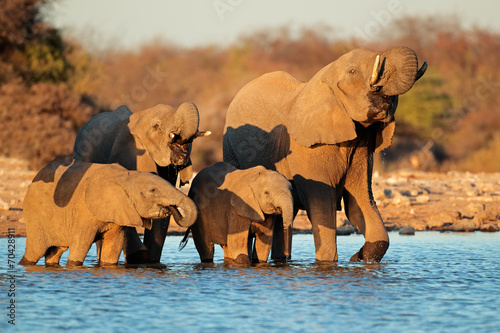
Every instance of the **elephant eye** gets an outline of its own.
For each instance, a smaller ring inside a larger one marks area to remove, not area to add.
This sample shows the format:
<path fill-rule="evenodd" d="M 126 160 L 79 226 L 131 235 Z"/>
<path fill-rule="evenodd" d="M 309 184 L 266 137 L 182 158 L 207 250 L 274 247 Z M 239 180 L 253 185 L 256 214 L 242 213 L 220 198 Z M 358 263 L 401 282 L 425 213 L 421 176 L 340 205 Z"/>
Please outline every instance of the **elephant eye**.
<path fill-rule="evenodd" d="M 347 72 L 351 75 L 353 75 L 357 73 L 357 70 L 356 69 L 352 69 Z"/>
<path fill-rule="evenodd" d="M 155 131 L 159 131 L 160 133 L 162 132 L 161 128 L 159 124 L 155 124 L 154 126 L 153 124 L 153 128 Z"/>

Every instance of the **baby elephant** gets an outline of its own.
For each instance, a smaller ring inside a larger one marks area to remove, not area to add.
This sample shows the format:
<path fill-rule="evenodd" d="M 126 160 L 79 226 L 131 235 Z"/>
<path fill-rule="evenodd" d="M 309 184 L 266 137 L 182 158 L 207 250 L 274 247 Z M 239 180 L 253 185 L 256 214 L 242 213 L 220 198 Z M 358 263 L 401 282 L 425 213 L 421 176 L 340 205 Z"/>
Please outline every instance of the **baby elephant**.
<path fill-rule="evenodd" d="M 272 243 L 274 223 L 276 215 L 281 215 L 283 219 L 283 226 L 286 230 L 291 226 L 294 213 L 290 182 L 282 175 L 274 171 L 268 170 L 261 166 L 240 170 L 227 163 L 220 162 L 212 166 L 204 169 L 193 180 L 188 196 L 198 205 L 198 217 L 191 229 L 194 241 L 202 262 L 212 262 L 214 254 L 214 244 L 220 244 L 224 251 L 225 262 L 248 264 L 251 257 L 253 262 L 267 262 Z M 187 243 L 188 230 L 181 244 L 181 249 Z M 252 250 L 252 241 L 255 235 L 255 244 Z"/>
<path fill-rule="evenodd" d="M 82 264 L 93 242 L 102 239 L 102 246 L 98 258 L 101 264 L 117 264 L 125 240 L 123 228 L 141 226 L 151 228 L 150 219 L 162 218 L 171 214 L 180 226 L 189 227 L 196 221 L 197 210 L 193 201 L 166 181 L 154 174 L 146 172 L 130 171 L 116 164 L 95 164 L 73 160 L 68 157 L 54 160 L 40 171 L 34 179 L 27 192 L 24 203 L 24 213 L 27 232 L 26 251 L 19 264 L 26 265 L 35 265 L 44 255 L 46 265 L 58 265 L 61 256 L 65 250 L 69 248 L 68 266 Z"/>

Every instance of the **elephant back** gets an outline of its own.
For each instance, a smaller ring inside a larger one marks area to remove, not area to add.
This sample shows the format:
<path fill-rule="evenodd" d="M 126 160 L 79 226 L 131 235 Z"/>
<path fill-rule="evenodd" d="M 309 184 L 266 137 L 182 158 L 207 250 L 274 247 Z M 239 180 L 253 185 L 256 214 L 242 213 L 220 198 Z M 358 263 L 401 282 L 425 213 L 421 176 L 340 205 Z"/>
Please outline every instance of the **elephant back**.
<path fill-rule="evenodd" d="M 128 107 L 123 105 L 111 112 L 104 112 L 97 115 L 92 118 L 86 123 L 82 127 L 77 134 L 73 151 L 73 157 L 77 160 L 96 163 L 107 163 L 115 140 L 120 129 L 127 124 L 129 118 L 132 113 Z"/>

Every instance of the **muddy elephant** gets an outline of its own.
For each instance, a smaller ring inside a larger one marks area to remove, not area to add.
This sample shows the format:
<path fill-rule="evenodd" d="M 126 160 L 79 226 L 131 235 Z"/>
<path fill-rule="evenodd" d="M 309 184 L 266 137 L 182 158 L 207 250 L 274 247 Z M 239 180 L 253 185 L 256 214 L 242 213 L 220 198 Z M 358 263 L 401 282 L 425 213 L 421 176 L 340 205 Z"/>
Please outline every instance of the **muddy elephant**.
<path fill-rule="evenodd" d="M 293 219 L 293 201 L 290 182 L 279 173 L 258 166 L 244 170 L 239 170 L 224 162 L 220 162 L 204 169 L 194 178 L 188 195 L 196 203 L 199 213 L 195 224 L 188 230 L 181 244 L 182 249 L 185 245 L 191 228 L 195 245 L 202 262 L 212 262 L 214 254 L 214 244 L 220 244 L 224 251 L 224 261 L 230 263 L 247 264 L 251 262 L 267 262 L 271 248 L 274 220 L 275 216 L 282 216 L 283 224 L 285 228 L 291 227 Z"/>
<path fill-rule="evenodd" d="M 350 260 L 380 261 L 389 247 L 389 239 L 372 194 L 371 184 L 372 180 L 373 154 L 389 146 L 394 132 L 394 115 L 398 102 L 398 95 L 405 94 L 425 72 L 427 67 L 426 62 L 419 70 L 417 57 L 414 51 L 406 47 L 397 47 L 380 52 L 364 49 L 356 49 L 342 56 L 316 73 L 309 82 L 301 82 L 286 72 L 276 72 L 265 74 L 244 86 L 235 97 L 228 108 L 223 139 L 223 160 L 241 169 L 260 165 L 279 172 L 293 183 L 296 209 L 305 209 L 312 225 L 317 260 L 338 261 L 336 238 L 336 211 L 340 209 L 343 197 L 346 214 L 351 223 L 361 231 L 365 238 L 365 244 Z M 272 255 L 275 259 L 289 257 L 290 249 L 283 247 L 284 239 L 290 237 L 289 233 L 283 233 L 277 223 Z"/>
<path fill-rule="evenodd" d="M 102 240 L 102 246 L 98 259 L 102 264 L 116 264 L 126 241 L 124 227 L 144 226 L 149 229 L 159 219 L 172 215 L 181 226 L 190 227 L 194 222 L 198 213 L 195 204 L 182 192 L 160 177 L 148 172 L 130 171 L 117 164 L 96 164 L 78 161 L 68 158 L 60 158 L 51 162 L 36 175 L 26 194 L 23 207 L 27 232 L 26 251 L 19 264 L 34 265 L 44 256 L 46 265 L 58 265 L 62 254 L 69 248 L 68 266 L 75 265 L 82 265 L 88 251 L 95 240 Z"/>
<path fill-rule="evenodd" d="M 121 106 L 112 112 L 106 112 L 99 114 L 88 121 L 79 131 L 76 138 L 73 153 L 73 157 L 78 160 L 96 163 L 117 163 L 130 170 L 147 171 L 154 172 L 175 185 L 179 174 L 181 184 L 189 181 L 192 175 L 190 155 L 193 140 L 198 137 L 209 135 L 210 132 L 198 132 L 199 116 L 197 107 L 192 103 L 184 103 L 176 109 L 168 105 L 160 104 L 154 107 L 133 114 L 126 106 Z M 128 240 L 125 250 L 128 263 L 159 262 L 169 223 L 169 217 L 154 224 L 152 230 L 145 230 L 144 245 L 140 240 L 135 229 L 130 227 L 126 232 Z"/>

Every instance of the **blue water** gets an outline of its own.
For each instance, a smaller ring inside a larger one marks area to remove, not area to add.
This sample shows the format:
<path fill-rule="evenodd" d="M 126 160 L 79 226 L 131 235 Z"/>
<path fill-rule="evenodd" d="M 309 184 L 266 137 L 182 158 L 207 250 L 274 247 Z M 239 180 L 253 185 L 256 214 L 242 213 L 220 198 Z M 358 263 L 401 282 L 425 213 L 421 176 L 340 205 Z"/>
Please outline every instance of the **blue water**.
<path fill-rule="evenodd" d="M 293 262 L 285 264 L 272 263 L 249 267 L 228 267 L 223 264 L 223 251 L 218 247 L 214 265 L 200 264 L 192 239 L 182 252 L 177 252 L 180 236 L 168 236 L 162 259 L 163 267 L 133 267 L 96 268 L 95 248 L 91 249 L 83 268 L 76 269 L 15 266 L 15 297 L 9 297 L 8 238 L 0 239 L 1 316 L 0 331 L 11 328 L 21 331 L 51 332 L 60 331 L 111 331 L 122 332 L 143 330 L 149 332 L 328 332 L 336 330 L 342 332 L 500 332 L 500 233 L 450 233 L 422 232 L 412 236 L 401 236 L 396 233 L 390 233 L 391 245 L 381 264 L 350 263 L 348 258 L 363 245 L 363 236 L 355 235 L 338 238 L 339 263 L 315 264 L 312 235 L 293 235 Z M 8 323 L 8 306 L 11 299 L 15 300 L 15 328 Z M 15 255 L 17 262 L 24 254 L 25 238 L 17 238 Z"/>

